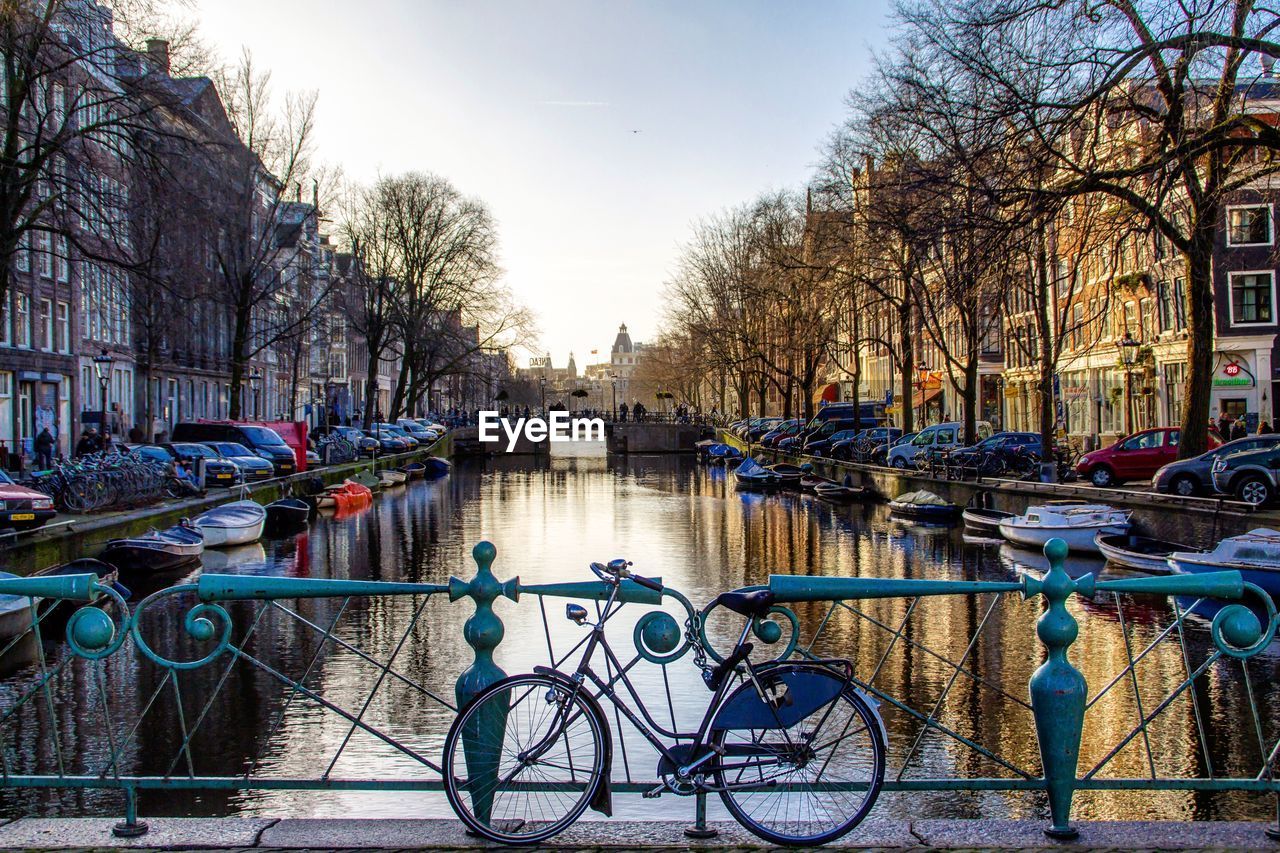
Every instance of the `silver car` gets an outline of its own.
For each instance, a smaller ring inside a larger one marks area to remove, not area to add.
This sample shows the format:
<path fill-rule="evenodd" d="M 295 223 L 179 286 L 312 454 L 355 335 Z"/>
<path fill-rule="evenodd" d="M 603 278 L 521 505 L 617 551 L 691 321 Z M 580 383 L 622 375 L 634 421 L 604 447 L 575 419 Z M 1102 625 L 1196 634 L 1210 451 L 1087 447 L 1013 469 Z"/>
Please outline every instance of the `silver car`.
<path fill-rule="evenodd" d="M 1217 460 L 1233 454 L 1280 445 L 1280 434 L 1250 435 L 1231 441 L 1190 459 L 1176 461 L 1158 469 L 1152 479 L 1152 487 L 1154 491 L 1188 497 L 1212 493 L 1214 489 L 1212 467 Z"/>

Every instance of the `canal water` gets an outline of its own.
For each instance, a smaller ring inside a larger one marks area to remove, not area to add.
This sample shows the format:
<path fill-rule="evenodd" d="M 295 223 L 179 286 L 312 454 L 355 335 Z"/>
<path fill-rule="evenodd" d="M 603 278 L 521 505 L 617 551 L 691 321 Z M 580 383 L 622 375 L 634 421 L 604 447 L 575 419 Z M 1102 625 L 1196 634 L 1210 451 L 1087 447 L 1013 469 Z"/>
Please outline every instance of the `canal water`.
<path fill-rule="evenodd" d="M 700 607 L 721 591 L 766 582 L 770 573 L 1009 581 L 1022 571 L 1045 569 L 1041 556 L 966 537 L 960 529 L 903 523 L 880 505 L 833 506 L 800 494 L 762 495 L 736 492 L 722 470 L 679 457 L 558 457 L 547 460 L 501 458 L 459 467 L 445 480 L 415 483 L 380 497 L 371 509 L 346 518 L 321 517 L 302 533 L 205 556 L 203 572 L 441 583 L 473 576 L 472 546 L 485 539 L 497 546 L 496 576 L 528 583 L 593 580 L 588 562 L 626 556 L 641 574 L 660 577 Z M 102 772 L 114 743 L 123 774 L 236 776 L 427 779 L 437 776 L 412 757 L 285 684 L 273 673 L 285 674 L 413 752 L 437 763 L 453 711 L 453 682 L 473 658 L 462 631 L 473 604 L 440 596 L 289 602 L 286 610 L 243 601 L 227 606 L 234 638 L 258 662 L 219 660 L 164 682 L 164 671 L 128 646 L 98 670 L 72 660 L 56 680 L 51 704 L 41 694 L 8 719 L 2 731 L 8 772 Z M 890 777 L 1003 777 L 1040 771 L 1026 684 L 1043 657 L 1034 632 L 1042 604 L 1012 595 L 874 601 L 854 609 L 797 605 L 801 641 L 819 654 L 852 658 L 860 676 L 894 699 L 882 706 L 890 743 Z M 1088 679 L 1091 699 L 1080 765 L 1083 773 L 1114 753 L 1097 775 L 1125 777 L 1256 773 L 1263 760 L 1239 663 L 1217 663 L 1158 715 L 1145 734 L 1129 735 L 1212 649 L 1206 622 L 1187 622 L 1187 653 L 1173 640 L 1139 654 L 1172 623 L 1172 603 L 1162 598 L 1101 598 L 1069 604 L 1082 629 L 1071 658 Z M 140 806 L 148 815 L 449 816 L 442 793 L 252 791 L 145 795 Z M 1083 818 L 1267 818 L 1275 806 L 1258 795 L 1135 792 L 1078 794 L 1076 815 Z M 586 632 L 564 619 L 564 599 L 527 596 L 495 605 L 506 631 L 494 658 L 509 674 L 527 670 L 569 650 Z M 905 817 L 1026 817 L 1046 814 L 1043 798 L 1032 793 L 884 793 L 874 815 Z M 709 696 L 688 656 L 664 668 L 641 662 L 631 673 L 656 719 L 695 728 Z M 196 660 L 209 649 L 182 630 L 195 598 L 186 593 L 167 596 L 146 611 L 141 633 L 157 652 L 175 660 Z M 119 794 L 89 792 L 28 794 L 7 790 L 0 797 L 8 814 L 118 814 Z M 1280 657 L 1268 652 L 1248 662 L 1265 738 L 1273 743 L 1280 723 L 1275 677 Z M 625 732 L 615 756 L 614 779 L 652 780 L 657 757 L 623 720 L 610 715 L 615 732 Z M 633 819 L 687 819 L 693 803 L 615 796 L 615 816 Z M 632 626 L 651 607 L 630 605 L 611 624 L 610 639 L 624 662 L 633 656 Z M 0 682 L 0 708 L 8 709 L 35 676 L 30 666 Z M 708 629 L 720 650 L 741 630 L 739 618 L 719 611 Z M 133 579 L 135 598 L 195 578 Z M 1072 557 L 1070 572 L 1104 571 L 1103 563 Z M 44 645 L 49 667 L 63 662 L 63 644 Z M 355 648 L 396 671 L 388 678 Z M 337 641 L 323 642 L 316 626 L 330 626 Z M 1130 653 L 1142 659 L 1131 676 L 1125 669 Z M 196 730 L 183 752 L 184 727 Z"/>

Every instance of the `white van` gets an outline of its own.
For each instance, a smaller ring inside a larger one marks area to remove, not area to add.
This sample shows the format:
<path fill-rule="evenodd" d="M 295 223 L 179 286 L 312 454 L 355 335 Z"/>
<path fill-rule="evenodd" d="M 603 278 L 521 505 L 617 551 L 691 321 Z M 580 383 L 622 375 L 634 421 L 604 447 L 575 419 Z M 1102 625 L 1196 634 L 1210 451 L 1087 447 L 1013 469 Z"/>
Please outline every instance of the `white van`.
<path fill-rule="evenodd" d="M 919 431 L 911 442 L 893 447 L 889 452 L 887 460 L 888 465 L 897 469 L 914 468 L 916 457 L 927 450 L 948 450 L 965 445 L 964 436 L 964 426 L 962 422 L 947 422 L 926 427 Z M 984 440 L 993 434 L 993 430 L 989 422 L 979 420 L 976 424 L 976 441 Z"/>

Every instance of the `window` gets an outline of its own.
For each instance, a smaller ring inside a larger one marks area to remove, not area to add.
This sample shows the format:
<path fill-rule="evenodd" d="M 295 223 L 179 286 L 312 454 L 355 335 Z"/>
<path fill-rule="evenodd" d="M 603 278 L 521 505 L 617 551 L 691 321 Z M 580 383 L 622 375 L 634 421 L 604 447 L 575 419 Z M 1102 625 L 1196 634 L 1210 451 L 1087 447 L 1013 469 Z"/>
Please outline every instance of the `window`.
<path fill-rule="evenodd" d="M 1123 336 L 1124 333 L 1136 334 L 1140 331 L 1137 316 L 1137 307 L 1135 303 L 1131 301 L 1126 301 L 1123 306 L 1123 329 L 1116 329 L 1117 337 Z"/>
<path fill-rule="evenodd" d="M 45 351 L 52 351 L 54 347 L 54 332 L 52 299 L 40 299 L 40 333 L 39 348 Z"/>
<path fill-rule="evenodd" d="M 51 278 L 53 274 L 52 257 L 52 246 L 51 235 L 46 231 L 41 230 L 36 232 L 37 266 L 37 270 L 40 275 L 47 278 Z"/>
<path fill-rule="evenodd" d="M 58 235 L 55 242 L 57 250 L 54 260 L 54 264 L 57 281 L 65 283 L 69 281 L 69 249 L 68 240 L 65 235 Z"/>
<path fill-rule="evenodd" d="M 1181 277 L 1174 278 L 1173 296 L 1175 328 L 1181 330 L 1186 328 L 1185 309 L 1185 279 Z"/>
<path fill-rule="evenodd" d="M 1077 350 L 1082 349 L 1084 342 L 1084 306 L 1077 302 L 1072 308 L 1072 317 L 1070 331 L 1070 345 L 1072 349 Z"/>
<path fill-rule="evenodd" d="M 1233 324 L 1268 324 L 1274 321 L 1273 273 L 1269 272 L 1246 272 L 1230 274 L 1231 319 Z"/>
<path fill-rule="evenodd" d="M 1228 220 L 1227 235 L 1227 246 L 1268 245 L 1272 242 L 1271 210 L 1269 205 L 1228 208 L 1227 215 Z"/>
<path fill-rule="evenodd" d="M 1155 320 L 1152 300 L 1148 298 L 1142 298 L 1139 303 L 1140 338 L 1145 342 L 1151 342 L 1156 337 L 1157 331 L 1155 327 Z"/>
<path fill-rule="evenodd" d="M 1137 435 L 1124 442 L 1122 446 L 1124 450 L 1131 450 L 1150 449 L 1159 447 L 1164 438 L 1163 433 L 1156 431 Z"/>
<path fill-rule="evenodd" d="M 16 346 L 30 348 L 32 340 L 32 325 L 30 296 L 23 293 L 15 293 L 14 300 L 14 330 Z"/>
<path fill-rule="evenodd" d="M 30 254 L 28 250 L 29 240 L 29 232 L 24 232 L 19 240 L 19 244 L 16 251 L 15 264 L 17 270 L 23 272 L 29 272 L 31 268 L 30 259 Z"/>
<path fill-rule="evenodd" d="M 59 352 L 66 353 L 71 352 L 71 346 L 69 320 L 69 303 L 61 301 L 56 304 L 56 347 Z"/>

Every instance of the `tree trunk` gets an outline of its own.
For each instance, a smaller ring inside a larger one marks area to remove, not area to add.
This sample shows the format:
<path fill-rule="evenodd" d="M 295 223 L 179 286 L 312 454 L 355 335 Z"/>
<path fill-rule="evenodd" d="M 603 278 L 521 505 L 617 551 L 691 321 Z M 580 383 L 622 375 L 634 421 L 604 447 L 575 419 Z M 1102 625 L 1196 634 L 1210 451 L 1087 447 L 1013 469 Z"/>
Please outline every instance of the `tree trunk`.
<path fill-rule="evenodd" d="M 408 392 L 408 385 L 410 377 L 410 364 L 407 355 L 402 361 L 392 399 L 389 406 L 389 412 L 383 414 L 390 419 L 392 413 L 400 411 L 404 397 Z"/>
<path fill-rule="evenodd" d="M 1213 229 L 1198 228 L 1193 237 L 1192 251 L 1187 255 L 1187 271 L 1186 314 L 1188 326 L 1187 356 L 1188 368 L 1178 458 L 1187 460 L 1208 450 L 1208 423 L 1210 415 L 1213 364 L 1214 316 L 1214 298 L 1212 280 L 1212 259 Z"/>
<path fill-rule="evenodd" d="M 234 421 L 242 419 L 242 388 L 247 360 L 244 354 L 247 344 L 247 329 L 248 325 L 245 313 L 238 309 L 235 311 L 232 345 L 228 419 Z"/>
<path fill-rule="evenodd" d="M 375 347 L 372 342 L 368 342 L 368 356 L 366 369 L 368 378 L 366 382 L 361 428 L 366 431 L 370 429 L 373 419 L 377 396 L 378 384 L 378 367 L 381 360 L 381 346 Z"/>
<path fill-rule="evenodd" d="M 900 366 L 900 404 L 902 415 L 902 430 L 904 435 L 914 431 L 913 391 L 914 355 L 912 336 L 912 306 L 909 298 L 904 298 L 898 307 Z"/>
<path fill-rule="evenodd" d="M 966 445 L 974 445 L 978 439 L 976 428 L 978 400 L 978 360 L 976 342 L 971 348 L 963 373 L 965 380 L 965 386 L 961 391 L 963 406 L 963 427 Z"/>

